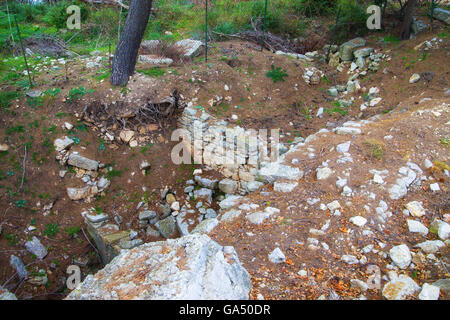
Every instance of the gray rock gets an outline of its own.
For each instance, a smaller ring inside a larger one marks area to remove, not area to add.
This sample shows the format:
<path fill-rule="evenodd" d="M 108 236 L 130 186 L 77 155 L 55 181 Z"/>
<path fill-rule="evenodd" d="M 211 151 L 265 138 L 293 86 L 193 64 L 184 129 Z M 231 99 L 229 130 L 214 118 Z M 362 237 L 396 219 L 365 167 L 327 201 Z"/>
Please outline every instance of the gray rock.
<path fill-rule="evenodd" d="M 189 228 L 188 230 L 189 224 L 185 221 L 185 217 L 184 219 L 186 213 L 185 212 L 180 214 L 176 217 L 176 226 L 179 233 L 183 236 L 185 236 L 189 234 Z"/>
<path fill-rule="evenodd" d="M 450 296 L 450 279 L 440 279 L 436 281 L 431 285 L 441 288 L 439 289 L 444 293 L 444 297 L 447 301 Z"/>
<path fill-rule="evenodd" d="M 156 238 L 160 237 L 160 233 L 159 231 L 154 229 L 153 227 L 149 226 L 148 226 L 146 230 L 146 234 L 148 237 L 152 237 Z"/>
<path fill-rule="evenodd" d="M 217 188 L 218 180 L 216 179 L 211 179 L 203 177 L 197 175 L 197 176 L 194 177 L 194 179 L 200 186 L 213 190 Z"/>
<path fill-rule="evenodd" d="M 210 208 L 206 209 L 205 219 L 208 219 L 217 218 L 217 214 L 215 210 Z"/>
<path fill-rule="evenodd" d="M 364 58 L 370 56 L 371 52 L 372 54 L 374 50 L 375 49 L 367 47 L 369 48 L 363 48 L 355 50 L 354 53 L 353 52 L 355 58 Z"/>
<path fill-rule="evenodd" d="M 220 220 L 223 221 L 231 221 L 239 217 L 242 213 L 242 211 L 240 210 L 232 209 L 226 212 L 222 215 Z"/>
<path fill-rule="evenodd" d="M 123 238 L 119 240 L 119 247 L 123 249 L 131 249 L 136 247 L 142 244 L 144 242 L 140 239 L 137 239 L 131 240 Z"/>
<path fill-rule="evenodd" d="M 26 249 L 31 253 L 35 255 L 39 260 L 43 260 L 47 254 L 48 253 L 47 250 L 42 244 L 37 237 L 34 236 L 31 241 L 26 242 L 25 245 Z"/>
<path fill-rule="evenodd" d="M 159 219 L 157 214 L 155 211 L 147 210 L 146 210 L 139 213 L 139 220 L 144 221 L 149 221 L 149 223 L 153 224 L 157 222 Z"/>
<path fill-rule="evenodd" d="M 231 195 L 226 198 L 219 203 L 220 208 L 224 210 L 228 209 L 232 207 L 238 203 L 242 198 L 242 196 L 236 195 Z"/>
<path fill-rule="evenodd" d="M 246 187 L 248 192 L 253 192 L 259 189 L 264 183 L 257 181 L 252 181 L 248 182 Z"/>
<path fill-rule="evenodd" d="M 281 250 L 277 247 L 268 255 L 269 261 L 271 261 L 273 263 L 281 263 L 285 262 L 286 259 L 285 256 Z"/>
<path fill-rule="evenodd" d="M 170 216 L 160 221 L 158 221 L 155 225 L 156 227 L 164 238 L 169 238 L 174 235 L 175 230 L 175 226 L 176 226 L 174 217 Z"/>
<path fill-rule="evenodd" d="M 279 179 L 294 180 L 298 180 L 302 178 L 305 173 L 296 167 L 292 167 L 285 165 L 283 165 L 277 162 L 273 162 L 263 167 L 259 170 L 258 174 L 262 181 L 269 182 L 269 183 Z"/>
<path fill-rule="evenodd" d="M 409 219 L 407 219 L 408 228 L 410 232 L 415 233 L 419 233 L 425 236 L 427 235 L 429 230 L 421 223 L 417 221 Z"/>
<path fill-rule="evenodd" d="M 193 234 L 198 233 L 208 234 L 217 226 L 219 222 L 218 219 L 214 218 L 212 219 L 208 219 L 204 220 L 193 229 L 191 233 Z"/>
<path fill-rule="evenodd" d="M 79 168 L 87 170 L 94 171 L 98 170 L 99 164 L 99 162 L 87 158 L 79 155 L 77 154 L 71 153 L 68 160 L 68 164 Z"/>
<path fill-rule="evenodd" d="M 327 95 L 328 95 L 332 97 L 337 97 L 338 95 L 338 90 L 336 88 L 332 87 L 332 88 L 327 89 Z"/>
<path fill-rule="evenodd" d="M 385 285 L 382 291 L 382 295 L 389 300 L 402 300 L 411 295 L 415 294 L 420 288 L 414 281 L 414 280 L 409 277 L 405 275 L 401 275 L 393 279 Z"/>
<path fill-rule="evenodd" d="M 274 184 L 274 191 L 286 193 L 292 192 L 298 184 L 297 182 L 280 182 L 276 181 Z"/>
<path fill-rule="evenodd" d="M 195 234 L 172 240 L 144 244 L 133 250 L 124 250 L 110 263 L 95 275 L 88 275 L 82 283 L 67 296 L 67 300 L 117 300 L 121 299 L 140 300 L 226 300 L 230 299 L 235 300 L 248 299 L 251 288 L 251 283 L 249 274 L 242 266 L 233 247 L 222 247 L 205 235 Z M 120 277 L 115 276 L 120 273 Z"/>
<path fill-rule="evenodd" d="M 411 25 L 411 29 L 414 34 L 418 34 L 422 32 L 426 31 L 429 29 L 429 25 L 425 23 L 421 20 L 418 20 L 414 18 L 414 19 Z"/>
<path fill-rule="evenodd" d="M 267 207 L 264 211 L 260 212 L 257 212 L 249 214 L 246 217 L 251 223 L 256 224 L 262 224 L 266 219 L 270 218 L 273 214 L 281 212 L 280 211 L 280 210 L 275 208 Z"/>
<path fill-rule="evenodd" d="M 224 179 L 219 182 L 219 189 L 225 193 L 228 194 L 233 194 L 237 191 L 238 187 L 238 185 L 237 181 L 230 179 Z"/>
<path fill-rule="evenodd" d="M 422 300 L 437 300 L 439 299 L 440 289 L 439 287 L 433 285 L 427 284 L 429 283 L 424 283 L 422 287 L 422 289 L 419 295 L 419 299 Z"/>
<path fill-rule="evenodd" d="M 14 255 L 11 255 L 10 258 L 10 264 L 16 271 L 20 279 L 24 279 L 28 278 L 28 273 L 25 267 L 25 266 L 21 260 L 21 259 Z"/>
<path fill-rule="evenodd" d="M 419 248 L 426 253 L 430 253 L 432 254 L 438 252 L 440 249 L 445 247 L 445 243 L 443 241 L 439 240 L 428 240 L 413 246 Z"/>
<path fill-rule="evenodd" d="M 189 39 L 185 39 L 176 42 L 176 46 L 180 47 L 183 51 L 185 57 L 192 58 L 197 56 L 201 54 L 202 50 L 203 42 L 201 41 Z"/>
<path fill-rule="evenodd" d="M 351 255 L 344 255 L 341 257 L 342 261 L 343 261 L 348 264 L 358 264 L 359 262 L 359 261 L 355 256 Z"/>
<path fill-rule="evenodd" d="M 433 12 L 433 17 L 438 20 L 443 22 L 447 25 L 449 25 L 450 23 L 450 11 L 439 8 L 435 8 Z"/>
<path fill-rule="evenodd" d="M 74 144 L 74 141 L 71 139 L 67 137 L 63 137 L 65 138 L 56 139 L 54 142 L 55 150 L 59 152 L 60 152 L 67 149 Z"/>
<path fill-rule="evenodd" d="M 402 245 L 394 246 L 389 252 L 390 257 L 395 264 L 397 266 L 401 269 L 406 269 L 410 264 L 412 260 L 412 257 L 409 249 L 407 245 L 403 244 Z"/>
<path fill-rule="evenodd" d="M 346 61 L 352 61 L 353 59 L 353 54 L 356 49 L 357 48 L 365 46 L 366 42 L 363 38 L 356 38 L 344 43 L 340 46 L 339 53 L 341 60 Z"/>

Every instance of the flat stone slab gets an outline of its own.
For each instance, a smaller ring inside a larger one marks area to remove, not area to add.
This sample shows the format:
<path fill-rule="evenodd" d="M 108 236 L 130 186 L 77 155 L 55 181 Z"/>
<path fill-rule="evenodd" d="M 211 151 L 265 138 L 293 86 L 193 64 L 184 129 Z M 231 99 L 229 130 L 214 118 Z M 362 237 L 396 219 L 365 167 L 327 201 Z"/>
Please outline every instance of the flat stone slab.
<path fill-rule="evenodd" d="M 26 249 L 31 253 L 35 255 L 39 260 L 43 260 L 47 254 L 48 253 L 47 250 L 42 244 L 37 237 L 34 236 L 31 241 L 26 242 L 25 245 Z"/>
<path fill-rule="evenodd" d="M 99 166 L 99 162 L 94 160 L 89 159 L 78 154 L 72 153 L 69 156 L 68 163 L 69 165 L 77 167 L 83 169 L 91 171 L 97 171 Z"/>

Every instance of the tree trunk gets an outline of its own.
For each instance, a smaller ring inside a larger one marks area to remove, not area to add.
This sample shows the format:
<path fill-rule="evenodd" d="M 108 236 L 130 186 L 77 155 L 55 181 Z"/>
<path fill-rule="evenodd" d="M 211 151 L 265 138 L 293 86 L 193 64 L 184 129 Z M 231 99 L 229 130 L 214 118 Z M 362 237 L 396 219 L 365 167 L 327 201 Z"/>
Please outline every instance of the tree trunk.
<path fill-rule="evenodd" d="M 124 27 L 121 34 L 119 42 L 114 55 L 110 81 L 112 85 L 122 86 L 126 85 L 135 68 L 139 48 L 147 25 L 151 10 L 152 4 L 152 0 L 131 0 L 130 7 Z"/>
<path fill-rule="evenodd" d="M 403 19 L 401 37 L 402 40 L 408 40 L 410 37 L 411 30 L 411 26 L 413 21 L 413 14 L 415 6 L 416 6 L 417 0 L 408 0 L 407 5 L 406 3 Z"/>

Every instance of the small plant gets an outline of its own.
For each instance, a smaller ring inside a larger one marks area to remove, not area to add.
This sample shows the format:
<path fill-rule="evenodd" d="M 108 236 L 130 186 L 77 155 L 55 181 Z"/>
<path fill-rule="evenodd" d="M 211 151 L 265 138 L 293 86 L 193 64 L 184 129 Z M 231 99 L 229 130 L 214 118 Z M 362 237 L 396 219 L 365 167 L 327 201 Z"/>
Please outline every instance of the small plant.
<path fill-rule="evenodd" d="M 380 160 L 382 159 L 384 151 L 384 144 L 381 142 L 374 139 L 367 139 L 363 144 L 367 149 L 367 153 L 373 158 Z"/>
<path fill-rule="evenodd" d="M 450 146 L 450 138 L 446 137 L 441 139 L 440 140 L 441 144 L 442 144 L 447 147 Z"/>
<path fill-rule="evenodd" d="M 52 237 L 56 235 L 59 231 L 58 224 L 56 223 L 54 224 L 48 224 L 47 223 L 46 228 L 43 233 L 44 233 L 45 236 Z"/>
<path fill-rule="evenodd" d="M 89 93 L 91 93 L 95 91 L 91 89 L 87 90 L 86 89 L 85 87 L 76 87 L 78 88 L 74 88 L 69 91 L 69 95 L 67 99 L 66 98 L 66 102 L 72 102 L 76 100 Z"/>
<path fill-rule="evenodd" d="M 266 77 L 271 78 L 273 81 L 275 83 L 279 81 L 285 82 L 284 81 L 286 80 L 283 78 L 288 77 L 288 75 L 285 69 L 283 69 L 280 67 L 275 68 L 275 67 L 272 63 L 271 68 L 271 70 L 266 73 Z"/>
<path fill-rule="evenodd" d="M 80 227 L 78 226 L 73 226 L 71 227 L 65 228 L 66 233 L 70 236 L 74 238 L 77 238 L 78 234 L 79 230 L 80 232 Z"/>

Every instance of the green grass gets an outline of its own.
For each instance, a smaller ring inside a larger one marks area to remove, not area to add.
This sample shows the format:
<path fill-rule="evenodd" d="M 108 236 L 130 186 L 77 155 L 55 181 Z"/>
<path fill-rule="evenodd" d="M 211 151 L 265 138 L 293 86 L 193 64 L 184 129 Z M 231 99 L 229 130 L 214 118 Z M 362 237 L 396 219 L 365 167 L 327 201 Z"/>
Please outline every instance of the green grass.
<path fill-rule="evenodd" d="M 273 81 L 275 83 L 279 81 L 283 82 L 286 80 L 283 78 L 288 77 L 287 71 L 284 69 L 283 69 L 280 67 L 275 68 L 275 67 L 272 63 L 271 68 L 271 70 L 266 73 L 266 77 L 271 78 Z"/>
<path fill-rule="evenodd" d="M 154 68 L 146 69 L 137 69 L 137 72 L 144 74 L 151 77 L 159 77 L 163 76 L 166 72 L 166 70 L 162 68 L 152 67 Z"/>

